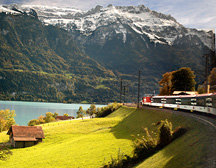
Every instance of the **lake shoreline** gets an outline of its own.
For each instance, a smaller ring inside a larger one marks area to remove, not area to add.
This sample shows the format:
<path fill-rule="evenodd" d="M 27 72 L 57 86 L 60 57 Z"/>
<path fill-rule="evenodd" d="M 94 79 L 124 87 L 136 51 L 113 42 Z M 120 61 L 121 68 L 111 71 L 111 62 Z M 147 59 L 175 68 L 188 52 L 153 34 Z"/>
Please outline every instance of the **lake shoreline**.
<path fill-rule="evenodd" d="M 27 125 L 28 121 L 33 120 L 31 119 L 36 119 L 40 116 L 42 115 L 45 116 L 46 114 L 46 112 L 59 113 L 57 114 L 62 115 L 66 113 L 70 116 L 72 116 L 76 118 L 77 114 L 76 113 L 81 105 L 85 111 L 86 110 L 90 107 L 91 104 L 80 104 L 70 103 L 72 104 L 66 103 L 58 103 L 42 102 L 38 102 L 18 101 L 5 101 L 0 100 L 0 110 L 10 109 L 11 110 L 15 110 L 16 115 L 14 119 L 15 119 L 16 124 L 21 125 Z M 107 105 L 104 105 L 96 104 L 96 107 L 103 107 Z"/>

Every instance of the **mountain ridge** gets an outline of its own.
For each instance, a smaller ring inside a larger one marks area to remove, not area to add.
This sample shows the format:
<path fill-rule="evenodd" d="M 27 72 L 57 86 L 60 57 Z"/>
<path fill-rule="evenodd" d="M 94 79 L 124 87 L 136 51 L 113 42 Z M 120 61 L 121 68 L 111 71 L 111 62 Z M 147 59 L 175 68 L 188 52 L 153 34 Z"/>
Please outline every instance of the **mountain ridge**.
<path fill-rule="evenodd" d="M 189 67 L 196 72 L 196 79 L 198 84 L 202 84 L 205 78 L 197 72 L 205 71 L 203 54 L 210 53 L 211 67 L 215 66 L 215 56 L 212 54 L 214 49 L 214 36 L 213 32 L 209 32 L 186 28 L 175 20 L 172 16 L 159 13 L 152 11 L 143 5 L 135 7 L 131 6 L 127 7 L 117 7 L 110 5 L 105 8 L 99 6 L 87 11 L 82 11 L 78 9 L 63 8 L 34 6 L 12 6 L 0 6 L 1 11 L 7 13 L 11 13 L 16 16 L 39 19 L 46 30 L 47 40 L 45 44 L 49 46 L 54 53 L 61 56 L 63 65 L 53 64 L 49 67 L 57 68 L 62 66 L 66 73 L 71 73 L 79 75 L 79 81 L 82 75 L 90 79 L 92 70 L 99 73 L 94 75 L 104 79 L 97 79 L 102 82 L 89 81 L 83 85 L 79 82 L 83 87 L 76 87 L 80 89 L 86 87 L 87 92 L 95 93 L 95 88 L 109 88 L 108 90 L 114 89 L 114 97 L 118 96 L 117 89 L 118 91 L 117 82 L 119 77 L 123 78 L 127 86 L 131 92 L 136 93 L 137 72 L 142 69 L 142 89 L 144 93 L 150 93 L 154 90 L 158 90 L 158 83 L 164 73 L 176 70 L 182 67 Z M 4 27 L 1 31 L 0 35 L 8 34 L 8 29 Z M 83 62 L 79 57 L 83 55 L 88 63 Z M 71 45 L 74 50 L 72 50 L 66 45 L 72 41 Z M 60 29 L 56 33 L 52 33 L 52 29 Z M 114 81 L 106 79 L 108 78 L 115 78 Z M 65 35 L 70 37 L 64 40 Z M 48 65 L 51 61 L 47 60 Z M 112 95 L 106 92 L 110 97 Z M 131 93 L 128 97 L 132 97 Z"/>
<path fill-rule="evenodd" d="M 93 30 L 94 32 L 97 27 L 103 26 L 110 23 L 118 22 L 118 18 L 127 24 L 133 29 L 137 32 L 141 34 L 146 34 L 153 42 L 158 43 L 164 43 L 163 39 L 166 41 L 166 44 L 172 45 L 173 41 L 177 38 L 177 34 L 181 39 L 181 34 L 186 33 L 190 35 L 206 36 L 208 38 L 212 38 L 212 33 L 193 29 L 186 28 L 175 20 L 171 15 L 167 15 L 153 11 L 143 5 L 135 6 L 115 6 L 109 5 L 105 8 L 99 5 L 87 11 L 82 11 L 77 9 L 69 8 L 61 8 L 40 6 L 16 5 L 12 5 L 7 7 L 10 9 L 18 9 L 24 12 L 30 11 L 31 8 L 37 11 L 39 19 L 46 24 L 58 25 L 63 28 L 67 30 L 74 29 L 87 36 L 92 34 Z M 175 30 L 171 31 L 170 34 L 162 34 L 161 32 L 168 27 L 175 27 Z M 204 44 L 211 49 L 214 49 L 213 43 L 206 40 L 202 40 Z M 161 37 L 163 40 L 160 40 Z"/>

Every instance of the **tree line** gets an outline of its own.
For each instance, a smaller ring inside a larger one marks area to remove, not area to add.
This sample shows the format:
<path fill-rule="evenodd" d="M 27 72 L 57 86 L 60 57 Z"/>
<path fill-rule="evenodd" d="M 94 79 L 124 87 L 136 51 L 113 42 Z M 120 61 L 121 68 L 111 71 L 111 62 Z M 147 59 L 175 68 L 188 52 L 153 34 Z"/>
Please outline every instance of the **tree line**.
<path fill-rule="evenodd" d="M 76 113 L 77 114 L 76 118 L 81 118 L 83 119 L 86 114 L 91 118 L 98 117 L 104 117 L 108 115 L 119 108 L 121 105 L 116 102 L 113 103 L 108 105 L 104 107 L 99 108 L 99 106 L 97 109 L 95 104 L 91 104 L 89 108 L 86 110 L 85 111 L 81 105 Z M 59 114 L 55 112 L 54 114 L 51 112 L 46 112 L 46 115 L 44 116 L 42 115 L 37 118 L 38 119 L 33 119 L 28 122 L 28 126 L 34 126 L 36 125 L 48 123 L 56 121 L 56 118 Z M 66 112 L 63 116 L 69 116 Z"/>
<path fill-rule="evenodd" d="M 87 113 L 90 117 L 91 118 L 95 117 L 93 116 L 98 117 L 104 117 L 110 114 L 116 110 L 120 107 L 122 106 L 119 103 L 115 102 L 113 103 L 108 105 L 104 107 L 98 108 L 100 107 L 96 108 L 97 107 L 93 104 L 91 104 L 90 109 L 89 107 L 86 111 L 84 110 L 83 109 L 81 105 L 77 113 L 77 118 L 82 118 L 83 120 L 83 115 L 84 117 Z"/>
<path fill-rule="evenodd" d="M 178 70 L 170 72 L 165 72 L 167 73 L 163 74 L 163 77 L 159 83 L 160 87 L 160 94 L 158 95 L 173 95 L 171 94 L 175 91 L 195 91 L 195 86 L 196 84 L 194 71 L 190 70 L 192 69 L 188 67 L 183 67 Z M 216 68 L 213 68 L 208 78 L 210 87 L 210 92 L 212 92 L 216 91 Z M 204 84 L 202 85 L 199 85 L 198 90 L 199 93 L 204 93 L 204 89 L 203 85 L 204 85 L 205 85 L 205 81 Z"/>

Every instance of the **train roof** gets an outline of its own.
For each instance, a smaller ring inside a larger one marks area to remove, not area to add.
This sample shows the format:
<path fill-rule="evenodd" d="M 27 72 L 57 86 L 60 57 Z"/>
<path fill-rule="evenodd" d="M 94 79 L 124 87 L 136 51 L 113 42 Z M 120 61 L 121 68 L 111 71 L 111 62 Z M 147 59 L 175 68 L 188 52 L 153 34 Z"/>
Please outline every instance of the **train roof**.
<path fill-rule="evenodd" d="M 187 98 L 192 97 L 190 98 L 200 97 L 215 96 L 216 96 L 216 93 L 207 93 L 209 94 L 205 93 L 207 94 L 203 94 L 191 95 L 173 95 L 167 96 L 169 95 L 165 96 L 154 96 L 151 98 Z"/>

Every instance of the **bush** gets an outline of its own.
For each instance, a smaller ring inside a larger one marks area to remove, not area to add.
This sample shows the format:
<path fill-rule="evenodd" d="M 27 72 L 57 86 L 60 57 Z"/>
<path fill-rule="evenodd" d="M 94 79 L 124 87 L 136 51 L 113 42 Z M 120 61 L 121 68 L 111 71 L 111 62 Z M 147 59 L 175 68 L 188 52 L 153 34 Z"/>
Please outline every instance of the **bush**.
<path fill-rule="evenodd" d="M 130 159 L 130 157 L 126 155 L 123 155 L 125 154 L 121 152 L 120 147 L 117 155 L 117 157 L 115 160 L 112 156 L 111 158 L 111 162 L 108 162 L 108 164 L 104 165 L 104 168 L 120 168 L 124 167 L 124 166 L 127 161 L 127 159 Z"/>
<path fill-rule="evenodd" d="M 147 128 L 144 129 L 146 135 L 139 138 L 135 141 L 134 142 L 134 146 L 133 157 L 126 155 L 121 154 L 119 149 L 117 159 L 113 159 L 111 156 L 112 160 L 112 161 L 102 167 L 107 168 L 119 168 L 123 167 L 126 168 L 133 167 L 141 161 L 148 157 L 149 157 L 170 143 L 177 138 L 183 135 L 183 134 L 188 130 L 182 127 L 177 127 L 173 133 L 172 132 L 172 123 L 165 120 L 166 121 L 161 121 L 157 124 L 155 125 L 159 125 L 158 131 L 157 135 L 153 132 L 151 136 Z M 156 136 L 152 136 L 152 135 L 154 135 Z M 156 138 L 160 137 L 159 138 L 159 139 Z"/>
<path fill-rule="evenodd" d="M 55 118 L 59 115 L 56 111 L 53 116 Z"/>
<path fill-rule="evenodd" d="M 0 160 L 4 161 L 8 159 L 10 154 L 11 156 L 12 154 L 12 152 L 11 151 L 6 144 L 7 143 L 3 143 L 2 145 L 1 143 L 0 150 Z"/>
<path fill-rule="evenodd" d="M 39 120 L 35 119 L 33 119 L 28 122 L 28 126 L 32 126 L 39 125 L 40 124 Z"/>
<path fill-rule="evenodd" d="M 174 140 L 180 137 L 186 133 L 187 131 L 187 129 L 180 126 L 176 128 L 175 129 L 172 135 L 173 135 L 173 139 L 171 140 Z"/>
<path fill-rule="evenodd" d="M 106 117 L 107 116 L 116 110 L 120 107 L 123 105 L 121 105 L 116 102 L 115 102 L 111 104 L 110 104 L 105 107 L 99 108 L 99 109 L 96 114 L 96 117 L 100 117 L 98 118 L 102 117 Z"/>
<path fill-rule="evenodd" d="M 48 112 L 47 111 L 46 116 L 41 115 L 41 116 L 37 118 L 39 119 L 33 119 L 28 122 L 28 126 L 33 126 L 37 125 L 51 122 L 55 121 L 55 117 L 59 114 L 58 113 L 52 114 L 54 113 Z"/>
<path fill-rule="evenodd" d="M 50 112 L 46 112 L 46 115 L 44 119 L 46 123 L 52 122 L 55 121 L 54 114 Z"/>
<path fill-rule="evenodd" d="M 40 124 L 44 124 L 45 122 L 45 118 L 42 114 L 39 118 L 38 116 L 38 120 Z"/>
<path fill-rule="evenodd" d="M 159 139 L 158 146 L 163 147 L 170 143 L 172 140 L 172 123 L 167 121 L 166 119 L 165 121 L 161 121 L 161 124 L 159 128 Z"/>
<path fill-rule="evenodd" d="M 150 155 L 154 153 L 157 145 L 157 141 L 155 137 L 152 137 L 149 133 L 149 132 L 147 128 L 143 129 L 145 130 L 146 136 L 143 136 L 135 141 L 134 143 L 134 147 L 135 147 L 133 154 L 134 152 L 134 157 L 135 157 L 139 160 L 149 156 Z"/>

